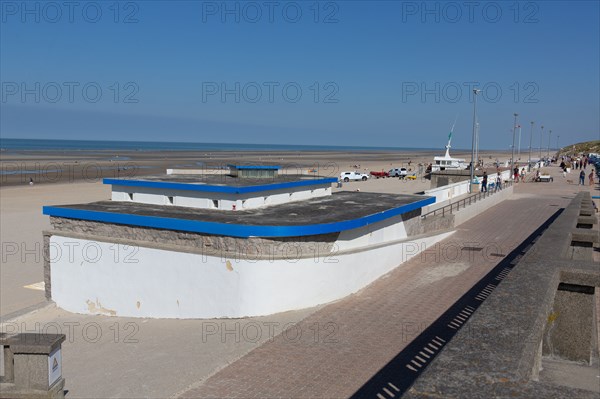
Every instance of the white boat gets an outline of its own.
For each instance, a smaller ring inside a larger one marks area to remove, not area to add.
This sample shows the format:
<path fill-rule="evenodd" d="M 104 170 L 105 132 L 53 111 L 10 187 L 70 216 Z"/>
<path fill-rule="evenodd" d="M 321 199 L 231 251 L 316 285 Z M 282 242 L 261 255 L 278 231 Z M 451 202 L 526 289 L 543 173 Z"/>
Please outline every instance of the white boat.
<path fill-rule="evenodd" d="M 448 137 L 448 143 L 445 148 L 446 148 L 446 152 L 444 156 L 438 156 L 434 157 L 434 161 L 432 164 L 431 171 L 434 172 L 448 170 L 464 170 L 468 168 L 468 165 L 464 159 L 456 158 L 451 157 L 449 153 L 451 146 L 451 139 L 454 127 L 454 125 Z"/>

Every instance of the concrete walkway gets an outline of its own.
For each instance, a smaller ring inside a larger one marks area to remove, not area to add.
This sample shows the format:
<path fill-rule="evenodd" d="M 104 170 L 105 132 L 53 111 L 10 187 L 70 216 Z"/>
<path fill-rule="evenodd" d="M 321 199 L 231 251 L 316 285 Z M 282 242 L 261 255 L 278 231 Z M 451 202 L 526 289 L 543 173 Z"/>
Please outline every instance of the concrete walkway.
<path fill-rule="evenodd" d="M 229 366 L 183 393 L 180 397 L 189 398 L 343 398 L 350 397 L 463 295 L 531 234 L 561 208 L 568 204 L 577 192 L 591 188 L 569 184 L 560 174 L 557 168 L 549 168 L 554 176 L 554 183 L 518 183 L 512 198 L 497 205 L 460 226 L 455 234 L 354 295 L 318 310 L 286 333 L 263 345 Z M 392 394 L 394 389 L 392 385 L 389 389 Z"/>

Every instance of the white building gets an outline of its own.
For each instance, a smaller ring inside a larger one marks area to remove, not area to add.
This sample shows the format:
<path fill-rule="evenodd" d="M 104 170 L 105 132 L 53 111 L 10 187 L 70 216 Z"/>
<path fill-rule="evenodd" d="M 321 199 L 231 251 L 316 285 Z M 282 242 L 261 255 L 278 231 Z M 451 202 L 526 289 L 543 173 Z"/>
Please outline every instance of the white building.
<path fill-rule="evenodd" d="M 216 176 L 170 175 L 125 180 L 105 179 L 104 184 L 112 184 L 112 200 L 85 204 L 44 207 L 43 213 L 50 216 L 52 230 L 44 232 L 47 260 L 45 266 L 46 295 L 61 307 L 71 312 L 137 317 L 178 318 L 206 318 L 258 316 L 314 306 L 336 300 L 355 292 L 451 233 L 444 221 L 420 218 L 421 208 L 434 202 L 433 197 L 355 192 L 331 193 L 331 185 L 338 179 L 309 176 L 278 176 L 274 167 L 247 167 L 236 167 L 237 173 Z"/>

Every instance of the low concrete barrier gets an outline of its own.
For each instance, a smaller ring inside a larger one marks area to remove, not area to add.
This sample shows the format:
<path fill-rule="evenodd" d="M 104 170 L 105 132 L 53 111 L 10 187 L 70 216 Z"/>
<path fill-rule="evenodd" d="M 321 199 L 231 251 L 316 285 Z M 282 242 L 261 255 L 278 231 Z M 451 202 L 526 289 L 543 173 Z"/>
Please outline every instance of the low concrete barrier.
<path fill-rule="evenodd" d="M 467 221 L 488 209 L 511 197 L 515 186 L 510 185 L 484 199 L 459 210 L 455 214 L 455 227 Z"/>
<path fill-rule="evenodd" d="M 424 194 L 428 196 L 432 196 L 436 197 L 436 203 L 427 207 L 429 209 L 424 209 L 424 213 L 431 210 L 440 208 L 449 204 L 456 199 L 469 193 L 469 183 L 467 178 L 467 180 L 442 186 L 424 191 Z M 488 186 L 490 186 L 490 191 L 494 190 L 498 173 L 493 173 L 488 176 Z M 510 171 L 504 171 L 500 173 L 502 181 L 505 182 L 510 179 Z M 478 183 L 473 186 L 477 188 L 473 192 L 480 192 L 480 183 Z M 482 179 L 480 175 L 478 179 Z"/>
<path fill-rule="evenodd" d="M 53 334 L 21 333 L 12 335 L 0 332 L 0 398 L 25 398 L 32 399 L 43 398 L 47 399 L 64 398 L 64 387 L 65 381 L 62 377 L 62 365 L 61 344 L 66 338 L 64 334 Z"/>
<path fill-rule="evenodd" d="M 472 202 L 468 197 L 450 203 L 446 201 L 423 207 L 423 218 L 430 218 L 436 216 L 448 217 L 452 216 L 453 220 L 452 225 L 455 227 L 463 223 L 482 212 L 507 199 L 513 194 L 513 186 L 511 183 L 500 190 L 489 191 L 489 195 L 485 193 L 472 194 L 474 195 Z M 447 211 L 441 212 L 446 206 Z"/>
<path fill-rule="evenodd" d="M 598 356 L 598 335 L 594 314 L 594 294 L 600 286 L 600 271 L 591 251 L 580 251 L 594 248 L 583 246 L 577 240 L 583 238 L 597 247 L 598 243 L 597 223 L 589 223 L 588 234 L 582 234 L 576 226 L 590 193 L 581 191 L 523 256 L 474 314 L 469 318 L 456 335 L 443 349 L 405 394 L 405 398 L 445 397 L 449 398 L 476 397 L 549 397 L 598 398 L 597 370 L 589 366 Z M 590 370 L 594 380 L 584 387 L 573 382 L 582 369 L 563 376 L 563 380 L 550 383 L 540 378 L 541 363 L 548 360 L 573 366 L 573 361 Z"/>

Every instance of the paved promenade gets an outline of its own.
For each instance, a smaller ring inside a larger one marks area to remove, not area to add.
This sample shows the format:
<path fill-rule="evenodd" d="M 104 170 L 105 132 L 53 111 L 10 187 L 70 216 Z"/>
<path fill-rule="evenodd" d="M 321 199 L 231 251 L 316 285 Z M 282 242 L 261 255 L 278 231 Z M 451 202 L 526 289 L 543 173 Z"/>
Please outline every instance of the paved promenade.
<path fill-rule="evenodd" d="M 459 226 L 456 233 L 354 295 L 318 310 L 287 332 L 266 343 L 204 381 L 199 382 L 180 395 L 185 398 L 349 398 L 471 288 L 561 208 L 568 204 L 576 193 L 591 188 L 569 184 L 559 173 L 557 168 L 551 168 L 555 181 L 551 183 L 518 183 L 513 197 Z M 398 387 L 390 384 L 384 397 L 391 397 Z M 442 347 L 443 342 L 439 339 L 436 346 Z"/>

